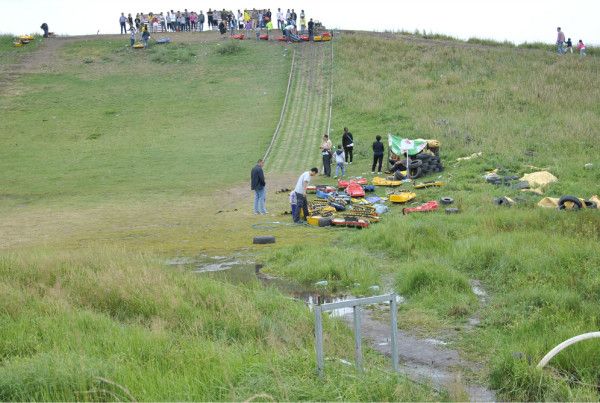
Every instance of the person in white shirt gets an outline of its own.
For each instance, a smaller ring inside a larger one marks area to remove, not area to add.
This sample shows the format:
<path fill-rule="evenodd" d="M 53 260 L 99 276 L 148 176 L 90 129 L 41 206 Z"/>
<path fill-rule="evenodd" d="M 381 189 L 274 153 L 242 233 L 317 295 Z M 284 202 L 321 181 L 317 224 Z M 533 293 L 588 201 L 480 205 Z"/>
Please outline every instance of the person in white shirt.
<path fill-rule="evenodd" d="M 277 19 L 278 29 L 282 31 L 283 31 L 285 25 L 284 20 L 284 16 L 279 7 L 278 10 L 276 17 Z"/>
<path fill-rule="evenodd" d="M 303 210 L 305 220 L 309 215 L 306 196 L 306 191 L 307 187 L 310 182 L 312 177 L 318 174 L 318 168 L 314 167 L 310 171 L 306 171 L 300 176 L 298 180 L 294 190 L 296 197 L 296 201 L 297 207 L 294 212 L 293 217 L 294 223 L 301 223 L 300 216 L 300 209 Z"/>

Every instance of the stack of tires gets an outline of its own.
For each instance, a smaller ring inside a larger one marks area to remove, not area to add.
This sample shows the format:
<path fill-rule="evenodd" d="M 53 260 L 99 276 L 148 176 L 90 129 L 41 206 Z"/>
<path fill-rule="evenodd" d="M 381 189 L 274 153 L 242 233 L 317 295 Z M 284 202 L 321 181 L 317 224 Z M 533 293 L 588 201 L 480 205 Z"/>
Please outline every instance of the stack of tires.
<path fill-rule="evenodd" d="M 420 153 L 412 157 L 409 165 L 410 179 L 417 179 L 430 173 L 435 173 L 443 171 L 443 167 L 439 155 L 433 155 L 424 153 Z M 395 179 L 401 180 L 404 179 L 398 170 L 395 175 Z M 405 170 L 408 162 L 405 160 L 401 161 L 401 162 Z"/>
<path fill-rule="evenodd" d="M 418 160 L 422 161 L 421 169 L 423 175 L 430 173 L 435 173 L 442 172 L 444 168 L 439 155 L 432 155 L 424 153 L 419 153 L 414 158 Z"/>

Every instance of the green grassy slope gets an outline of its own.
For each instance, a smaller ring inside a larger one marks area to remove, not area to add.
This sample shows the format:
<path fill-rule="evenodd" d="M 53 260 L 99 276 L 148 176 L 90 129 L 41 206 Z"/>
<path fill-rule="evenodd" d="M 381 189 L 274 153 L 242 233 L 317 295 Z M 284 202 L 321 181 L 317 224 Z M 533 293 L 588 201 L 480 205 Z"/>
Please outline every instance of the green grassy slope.
<path fill-rule="evenodd" d="M 206 193 L 221 185 L 239 180 L 239 167 L 251 165 L 264 151 L 277 121 L 290 63 L 276 46 L 265 46 L 258 50 L 254 43 L 245 44 L 238 54 L 222 56 L 215 51 L 225 43 L 181 44 L 162 49 L 157 46 L 147 52 L 127 49 L 122 42 L 94 40 L 69 44 L 50 63 L 57 63 L 52 72 L 39 71 L 23 77 L 22 86 L 28 89 L 19 97 L 4 97 L 0 102 L 3 118 L 0 123 L 0 134 L 3 146 L 0 152 L 0 168 L 5 174 L 0 185 L 6 198 L 15 202 L 78 198 L 126 198 L 133 194 L 137 200 L 156 194 Z"/>
<path fill-rule="evenodd" d="M 443 188 L 418 191 L 419 202 L 452 195 L 463 213 L 450 216 L 442 214 L 398 216 L 398 209 L 366 232 L 343 234 L 335 246 L 335 253 L 324 253 L 319 267 L 335 266 L 340 257 L 363 252 L 369 254 L 381 276 L 394 278 L 395 289 L 408 298 L 400 312 L 402 326 L 435 337 L 459 330 L 455 340 L 469 356 L 486 364 L 489 373 L 478 374 L 499 391 L 499 398 L 519 400 L 597 400 L 598 342 L 588 342 L 565 351 L 551 363 L 555 371 L 540 372 L 533 367 L 556 344 L 579 333 L 598 330 L 597 284 L 600 278 L 600 215 L 597 210 L 568 213 L 534 207 L 541 196 L 486 184 L 482 177 L 486 170 L 500 168 L 515 175 L 533 171 L 530 166 L 545 167 L 560 179 L 545 192 L 549 197 L 573 194 L 585 197 L 600 193 L 599 133 L 600 61 L 595 56 L 580 60 L 576 55 L 560 57 L 550 51 L 481 46 L 450 41 L 426 40 L 410 36 L 346 34 L 336 41 L 334 125 L 339 140 L 344 125 L 354 133 L 358 159 L 349 171 L 356 174 L 370 170 L 371 156 L 370 145 L 376 134 L 397 133 L 414 138 L 435 138 L 441 141 L 446 170 L 441 176 L 448 184 Z M 328 275 L 301 262 L 297 247 L 273 254 L 277 272 L 294 272 L 314 280 Z M 519 203 L 510 209 L 493 206 L 492 197 L 504 195 L 519 199 Z M 478 279 L 489 294 L 487 303 L 479 303 L 469 283 Z M 329 279 L 352 282 L 363 276 L 359 270 L 349 275 L 332 274 Z M 456 163 L 455 158 L 482 151 L 482 158 Z M 481 324 L 471 329 L 467 324 L 471 317 L 479 317 Z M 595 164 L 592 169 L 583 169 L 586 162 Z"/>
<path fill-rule="evenodd" d="M 244 42 L 240 52 L 224 56 L 217 51 L 227 43 L 207 34 L 179 44 L 140 52 L 128 51 L 119 40 L 68 41 L 48 60 L 34 61 L 0 98 L 0 194 L 0 216 L 4 230 L 0 256 L 0 400 L 280 400 L 438 400 L 447 396 L 390 374 L 388 360 L 369 351 L 366 355 L 367 375 L 357 379 L 354 370 L 337 360 L 327 362 L 328 376 L 320 381 L 315 370 L 312 315 L 305 306 L 257 283 L 239 287 L 164 266 L 165 255 L 154 253 L 154 249 L 177 251 L 187 248 L 196 255 L 211 241 L 230 252 L 251 234 L 247 216 L 214 214 L 218 210 L 237 207 L 227 190 L 246 183 L 249 169 L 266 148 L 279 114 L 290 65 L 279 44 Z M 327 356 L 352 360 L 352 335 L 342 323 L 325 320 Z M 297 237 L 306 235 L 298 228 Z"/>

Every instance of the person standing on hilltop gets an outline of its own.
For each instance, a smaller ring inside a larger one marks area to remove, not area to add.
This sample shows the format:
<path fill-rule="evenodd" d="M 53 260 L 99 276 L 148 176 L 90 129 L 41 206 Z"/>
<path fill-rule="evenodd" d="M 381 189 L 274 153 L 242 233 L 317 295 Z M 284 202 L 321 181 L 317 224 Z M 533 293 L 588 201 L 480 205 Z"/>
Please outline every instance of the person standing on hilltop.
<path fill-rule="evenodd" d="M 303 9 L 300 15 L 300 31 L 303 36 L 306 32 L 306 21 L 304 13 L 304 11 Z"/>
<path fill-rule="evenodd" d="M 262 159 L 259 159 L 255 167 L 251 171 L 251 190 L 254 190 L 255 194 L 254 207 L 254 215 L 267 214 L 265 203 L 266 195 L 266 183 L 263 170 L 264 162 Z"/>
<path fill-rule="evenodd" d="M 119 16 L 120 30 L 120 34 L 122 35 L 127 33 L 126 24 L 127 20 L 127 16 L 126 18 L 124 14 L 122 11 L 120 18 Z"/>
<path fill-rule="evenodd" d="M 353 137 L 352 133 L 349 132 L 347 127 L 344 127 L 343 131 L 344 130 L 342 138 L 342 143 L 344 150 L 345 155 L 346 157 L 346 161 L 348 164 L 352 164 L 353 160 Z"/>
<path fill-rule="evenodd" d="M 312 40 L 314 35 L 314 22 L 312 18 L 311 18 L 308 23 L 308 32 L 309 40 Z"/>
<path fill-rule="evenodd" d="M 44 22 L 40 27 L 44 32 L 43 36 L 44 38 L 48 38 L 49 36 L 49 29 L 48 24 Z"/>
<path fill-rule="evenodd" d="M 204 15 L 202 10 L 201 10 L 199 15 L 198 18 L 199 31 L 202 32 L 203 32 L 204 23 L 205 21 L 205 15 Z"/>
<path fill-rule="evenodd" d="M 586 47 L 582 41 L 581 38 L 578 42 L 577 48 L 579 51 L 580 57 L 582 57 L 586 56 Z"/>
<path fill-rule="evenodd" d="M 207 13 L 206 12 L 207 17 L 207 21 L 209 30 L 212 30 L 214 25 L 213 12 L 211 8 L 210 7 Z"/>
<path fill-rule="evenodd" d="M 557 50 L 558 54 L 563 54 L 565 53 L 564 49 L 565 37 L 564 32 L 562 32 L 561 27 L 558 27 L 557 30 L 558 34 L 557 35 L 557 40 L 556 42 L 557 46 Z"/>
<path fill-rule="evenodd" d="M 131 13 L 129 13 L 127 19 L 128 24 L 129 26 L 129 30 L 131 30 L 134 26 L 133 18 L 132 17 Z"/>
<path fill-rule="evenodd" d="M 277 26 L 279 30 L 283 31 L 285 25 L 284 22 L 284 16 L 279 7 L 276 15 L 277 21 Z"/>

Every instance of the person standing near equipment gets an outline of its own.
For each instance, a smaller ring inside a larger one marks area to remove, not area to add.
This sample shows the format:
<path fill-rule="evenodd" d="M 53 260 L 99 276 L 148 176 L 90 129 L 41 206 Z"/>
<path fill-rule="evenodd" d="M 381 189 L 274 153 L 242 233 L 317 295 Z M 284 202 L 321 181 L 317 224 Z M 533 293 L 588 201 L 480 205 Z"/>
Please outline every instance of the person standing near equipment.
<path fill-rule="evenodd" d="M 296 198 L 296 208 L 293 212 L 293 219 L 294 223 L 301 223 L 300 216 L 300 209 L 303 210 L 305 220 L 309 215 L 306 196 L 306 191 L 307 187 L 310 182 L 312 177 L 318 174 L 318 170 L 315 166 L 309 171 L 304 172 L 299 178 L 296 185 L 294 190 Z"/>
<path fill-rule="evenodd" d="M 332 147 L 332 143 L 327 134 L 325 134 L 320 148 L 322 156 L 323 164 L 324 175 L 330 177 L 331 175 L 331 167 Z"/>
<path fill-rule="evenodd" d="M 375 168 L 378 162 L 378 174 L 382 174 L 382 162 L 384 154 L 384 146 L 380 139 L 382 139 L 380 135 L 376 135 L 376 141 L 372 144 L 373 155 L 372 174 L 375 174 Z"/>
<path fill-rule="evenodd" d="M 254 190 L 255 194 L 254 207 L 254 214 L 267 214 L 265 205 L 266 201 L 266 184 L 263 170 L 264 162 L 262 159 L 259 159 L 255 167 L 251 171 L 251 190 Z"/>
<path fill-rule="evenodd" d="M 44 22 L 40 27 L 44 32 L 43 36 L 44 38 L 48 38 L 49 36 L 48 32 L 49 32 L 48 24 Z"/>
<path fill-rule="evenodd" d="M 352 164 L 353 158 L 353 135 L 349 132 L 347 127 L 344 127 L 344 132 L 342 138 L 342 143 L 344 150 L 345 155 L 346 157 L 346 161 L 348 164 Z"/>
<path fill-rule="evenodd" d="M 312 18 L 311 18 L 308 23 L 308 32 L 309 40 L 313 40 L 312 39 L 314 35 L 314 22 Z"/>

